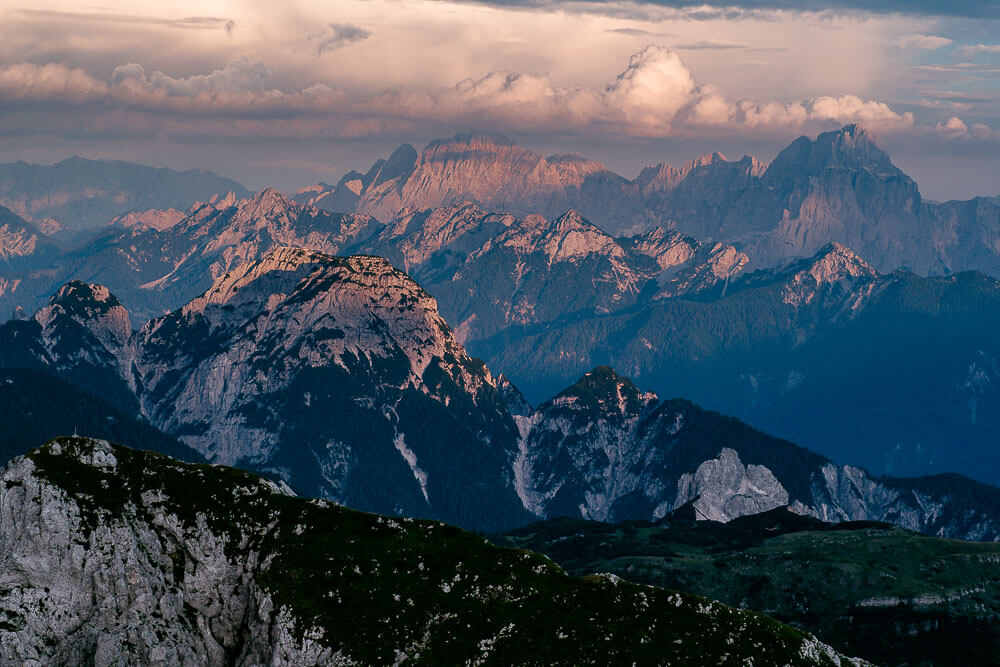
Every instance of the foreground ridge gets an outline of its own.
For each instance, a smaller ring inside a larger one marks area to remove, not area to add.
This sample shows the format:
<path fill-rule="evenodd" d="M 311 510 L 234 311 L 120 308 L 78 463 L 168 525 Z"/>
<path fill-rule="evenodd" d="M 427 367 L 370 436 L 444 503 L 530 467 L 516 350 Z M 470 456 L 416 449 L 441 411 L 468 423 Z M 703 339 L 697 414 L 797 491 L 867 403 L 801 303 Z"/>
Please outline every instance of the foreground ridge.
<path fill-rule="evenodd" d="M 444 664 L 608 664 L 613 663 L 732 664 L 859 665 L 810 637 L 761 615 L 736 610 L 693 596 L 629 584 L 611 576 L 571 579 L 548 560 L 527 552 L 497 548 L 480 538 L 437 522 L 392 519 L 356 512 L 321 501 L 292 498 L 275 483 L 226 467 L 185 464 L 157 455 L 86 438 L 60 438 L 10 463 L 0 479 L 0 556 L 6 564 L 0 602 L 0 663 L 97 664 L 398 664 L 409 661 Z"/>

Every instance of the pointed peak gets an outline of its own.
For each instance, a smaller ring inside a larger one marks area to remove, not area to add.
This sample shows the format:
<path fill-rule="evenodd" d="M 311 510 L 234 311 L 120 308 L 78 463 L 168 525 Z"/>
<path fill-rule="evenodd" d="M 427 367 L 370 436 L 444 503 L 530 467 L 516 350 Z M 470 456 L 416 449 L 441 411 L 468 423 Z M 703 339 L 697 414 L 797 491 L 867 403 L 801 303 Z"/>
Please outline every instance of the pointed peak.
<path fill-rule="evenodd" d="M 845 279 L 874 278 L 879 275 L 875 269 L 856 253 L 848 247 L 833 241 L 821 248 L 808 262 L 808 267 L 805 271 L 812 275 L 818 283 L 831 282 Z"/>
<path fill-rule="evenodd" d="M 271 187 L 266 187 L 254 194 L 249 200 L 256 205 L 295 205 L 294 201 L 289 198 L 279 191 Z"/>
<path fill-rule="evenodd" d="M 550 400 L 548 406 L 595 410 L 605 414 L 637 414 L 645 404 L 656 399 L 655 393 L 641 391 L 629 378 L 620 375 L 610 366 L 598 366 L 584 375 L 575 383 Z"/>
<path fill-rule="evenodd" d="M 274 188 L 267 187 L 263 189 L 246 199 L 236 202 L 237 214 L 241 219 L 269 219 L 284 215 L 301 208 L 299 204 Z M 228 207 L 221 204 L 214 207 L 220 210 Z"/>
<path fill-rule="evenodd" d="M 576 228 L 589 230 L 594 229 L 600 230 L 599 228 L 574 209 L 570 209 L 554 220 L 554 225 L 559 228 Z"/>
<path fill-rule="evenodd" d="M 86 283 L 78 280 L 73 280 L 63 285 L 50 299 L 49 305 L 62 305 L 66 307 L 77 307 L 82 305 L 93 306 L 102 306 L 106 309 L 122 305 L 116 296 L 112 294 L 108 288 L 102 285 Z"/>
<path fill-rule="evenodd" d="M 129 313 L 114 294 L 105 286 L 74 280 L 62 286 L 51 298 L 48 305 L 37 312 L 34 318 L 44 329 L 67 318 L 78 323 L 87 329 L 109 348 L 122 344 L 131 333 L 131 327 Z"/>
<path fill-rule="evenodd" d="M 682 167 L 680 171 L 684 174 L 689 173 L 695 169 L 711 165 L 720 162 L 726 162 L 727 160 L 726 156 L 719 152 L 713 152 L 700 155 Z"/>
<path fill-rule="evenodd" d="M 387 165 L 406 165 L 410 167 L 414 164 L 418 156 L 416 149 L 411 144 L 405 143 L 395 149 L 387 161 Z"/>

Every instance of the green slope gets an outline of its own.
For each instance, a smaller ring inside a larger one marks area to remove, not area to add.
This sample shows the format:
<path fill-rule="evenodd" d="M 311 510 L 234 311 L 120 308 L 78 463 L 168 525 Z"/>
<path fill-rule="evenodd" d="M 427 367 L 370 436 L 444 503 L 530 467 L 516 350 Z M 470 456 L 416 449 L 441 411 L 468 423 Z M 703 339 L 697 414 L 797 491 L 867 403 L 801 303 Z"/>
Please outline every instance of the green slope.
<path fill-rule="evenodd" d="M 547 554 L 575 575 L 608 571 L 633 581 L 693 592 L 743 608 L 754 609 L 811 632 L 840 651 L 885 665 L 995 665 L 1000 641 L 1000 544 L 974 543 L 921 536 L 886 524 L 866 522 L 832 525 L 779 509 L 724 524 L 688 521 L 675 515 L 658 524 L 632 522 L 615 525 L 564 519 L 539 523 L 494 539 L 498 544 L 528 549 Z"/>

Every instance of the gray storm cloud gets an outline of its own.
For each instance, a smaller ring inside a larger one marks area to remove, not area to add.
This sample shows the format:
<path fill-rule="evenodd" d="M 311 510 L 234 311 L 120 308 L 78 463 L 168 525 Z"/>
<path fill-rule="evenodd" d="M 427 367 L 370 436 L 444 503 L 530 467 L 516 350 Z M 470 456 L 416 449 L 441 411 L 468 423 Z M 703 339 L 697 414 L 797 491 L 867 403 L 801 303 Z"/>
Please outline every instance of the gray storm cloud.
<path fill-rule="evenodd" d="M 372 33 L 368 30 L 356 25 L 341 23 L 330 23 L 324 31 L 310 35 L 309 39 L 317 42 L 316 51 L 318 56 L 344 47 L 350 44 L 362 41 L 370 37 Z"/>

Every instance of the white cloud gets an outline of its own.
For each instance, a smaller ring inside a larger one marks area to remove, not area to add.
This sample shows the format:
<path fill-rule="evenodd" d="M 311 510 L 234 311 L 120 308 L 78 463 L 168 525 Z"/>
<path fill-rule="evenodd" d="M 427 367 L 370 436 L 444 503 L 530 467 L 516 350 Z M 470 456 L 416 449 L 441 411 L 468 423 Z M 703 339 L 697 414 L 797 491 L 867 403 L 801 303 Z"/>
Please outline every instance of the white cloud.
<path fill-rule="evenodd" d="M 418 128 L 475 128 L 513 133 L 651 137 L 707 135 L 756 136 L 761 132 L 811 131 L 856 122 L 888 132 L 907 132 L 915 127 L 914 115 L 897 111 L 884 102 L 854 95 L 820 96 L 794 101 L 735 99 L 719 86 L 699 82 L 676 52 L 653 44 L 632 55 L 621 73 L 603 87 L 560 87 L 545 73 L 497 72 L 442 88 L 393 87 L 373 96 L 351 94 L 320 82 L 292 92 L 268 87 L 270 72 L 262 61 L 241 58 L 206 74 L 176 77 L 132 63 L 115 67 L 107 83 L 64 65 L 17 65 L 0 68 L 0 100 L 27 104 L 97 106 L 106 110 L 90 126 L 93 131 L 149 133 L 183 136 L 316 138 L 378 136 L 387 132 L 411 132 Z M 939 136 L 964 137 L 973 132 L 957 118 L 935 126 L 923 126 Z"/>
<path fill-rule="evenodd" d="M 57 63 L 38 65 L 21 63 L 0 68 L 0 101 L 38 101 L 57 100 L 72 104 L 78 104 L 105 98 L 108 92 L 108 85 L 92 77 L 81 69 L 68 67 Z"/>
<path fill-rule="evenodd" d="M 934 50 L 953 44 L 953 40 L 945 37 L 922 34 L 905 35 L 896 40 L 895 45 L 901 49 L 911 49 Z"/>
<path fill-rule="evenodd" d="M 955 53 L 960 55 L 973 56 L 980 54 L 1000 54 L 1000 44 L 984 44 L 980 44 L 968 45 L 962 46 L 955 50 Z"/>
<path fill-rule="evenodd" d="M 141 65 L 132 63 L 114 68 L 111 78 L 111 83 L 116 86 L 128 86 L 135 85 L 155 90 L 163 90 L 170 96 L 191 97 L 207 91 L 223 91 L 227 92 L 248 91 L 262 91 L 269 72 L 264 63 L 258 60 L 252 61 L 246 57 L 228 62 L 223 68 L 215 70 L 208 74 L 179 78 L 172 77 L 160 71 L 154 71 L 147 77 Z"/>

